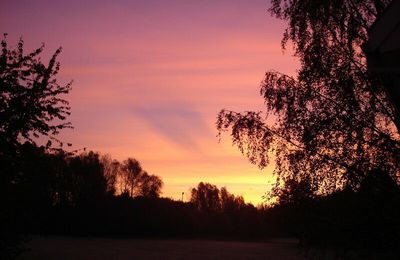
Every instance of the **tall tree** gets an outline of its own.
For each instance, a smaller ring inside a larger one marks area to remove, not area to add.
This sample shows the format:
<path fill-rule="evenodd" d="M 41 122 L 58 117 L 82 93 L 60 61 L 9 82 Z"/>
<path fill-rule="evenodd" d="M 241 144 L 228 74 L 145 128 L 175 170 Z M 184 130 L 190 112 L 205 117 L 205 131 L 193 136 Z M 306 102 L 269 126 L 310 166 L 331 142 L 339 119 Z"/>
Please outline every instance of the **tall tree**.
<path fill-rule="evenodd" d="M 249 157 L 250 161 L 264 168 L 274 157 L 276 166 L 275 171 L 278 177 L 277 184 L 291 180 L 308 180 L 311 189 L 321 193 L 327 193 L 346 187 L 357 189 L 365 177 L 376 172 L 387 174 L 394 180 L 398 181 L 400 172 L 400 130 L 396 126 L 396 111 L 381 80 L 368 72 L 363 47 L 368 39 L 368 29 L 379 16 L 390 2 L 389 0 L 367 0 L 363 1 L 347 0 L 321 1 L 307 0 L 272 0 L 271 14 L 289 22 L 283 37 L 282 44 L 283 49 L 290 40 L 293 44 L 295 56 L 300 60 L 301 67 L 295 77 L 272 71 L 267 72 L 261 84 L 260 94 L 265 100 L 266 112 L 249 112 L 241 113 L 223 110 L 218 114 L 217 127 L 220 132 L 231 129 L 231 135 L 234 143 Z"/>
<path fill-rule="evenodd" d="M 40 56 L 44 49 L 44 45 L 29 53 L 24 53 L 24 43 L 21 38 L 15 47 L 9 47 L 5 34 L 1 42 L 0 65 L 0 202 L 2 206 L 0 210 L 0 258 L 4 259 L 15 256 L 18 252 L 19 236 L 23 226 L 31 220 L 33 216 L 29 216 L 31 206 L 29 201 L 31 194 L 27 193 L 26 183 L 38 181 L 38 177 L 31 174 L 47 175 L 50 165 L 40 173 L 36 172 L 42 165 L 32 163 L 26 156 L 26 151 L 30 143 L 34 145 L 34 138 L 41 136 L 48 136 L 48 146 L 52 146 L 50 141 L 55 140 L 62 144 L 56 137 L 60 130 L 71 127 L 70 123 L 65 121 L 70 113 L 70 106 L 63 96 L 69 93 L 72 84 L 60 85 L 57 81 L 56 76 L 60 68 L 57 58 L 62 48 L 57 49 L 50 59 L 48 64 L 43 63 Z M 41 184 L 35 186 L 35 198 L 46 198 L 41 196 L 48 187 Z M 38 157 L 43 156 L 44 153 L 32 148 L 31 150 L 36 152 Z M 24 142 L 28 142 L 28 146 L 23 147 Z M 36 165 L 33 169 L 28 165 Z"/>

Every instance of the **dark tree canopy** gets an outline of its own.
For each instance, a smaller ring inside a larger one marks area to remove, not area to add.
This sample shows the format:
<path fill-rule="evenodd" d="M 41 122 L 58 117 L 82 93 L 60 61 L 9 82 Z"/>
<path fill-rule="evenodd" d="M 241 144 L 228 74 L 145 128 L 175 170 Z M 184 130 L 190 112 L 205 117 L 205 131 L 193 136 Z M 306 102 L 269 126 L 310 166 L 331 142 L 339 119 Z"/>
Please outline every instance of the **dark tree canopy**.
<path fill-rule="evenodd" d="M 368 72 L 363 46 L 368 39 L 368 29 L 391 1 L 385 0 L 367 0 L 363 1 L 347 0 L 324 1 L 306 0 L 273 0 L 270 12 L 278 18 L 288 21 L 288 27 L 285 32 L 282 42 L 283 49 L 289 41 L 293 43 L 294 52 L 301 65 L 295 77 L 272 71 L 267 72 L 261 84 L 260 94 L 265 99 L 266 113 L 250 112 L 240 113 L 222 110 L 218 116 L 217 127 L 220 132 L 230 129 L 233 141 L 249 158 L 251 162 L 257 164 L 262 168 L 269 164 L 272 158 L 275 160 L 278 184 L 290 180 L 308 180 L 311 189 L 321 193 L 327 193 L 346 187 L 353 189 L 358 189 L 363 179 L 370 174 L 378 172 L 389 175 L 393 180 L 398 181 L 400 172 L 400 130 L 396 123 L 398 119 L 393 105 L 380 78 Z"/>
<path fill-rule="evenodd" d="M 70 123 L 64 121 L 70 113 L 70 108 L 68 102 L 62 98 L 62 95 L 68 94 L 71 88 L 71 83 L 64 85 L 60 85 L 55 78 L 60 68 L 60 64 L 56 60 L 61 51 L 61 48 L 57 49 L 46 66 L 39 57 L 43 51 L 44 45 L 28 54 L 23 51 L 24 43 L 22 39 L 19 40 L 15 48 L 9 48 L 5 34 L 4 38 L 1 42 L 0 65 L 0 133 L 1 142 L 13 145 L 20 143 L 23 139 L 32 141 L 32 137 L 38 137 L 41 135 L 49 136 L 52 140 L 61 129 L 71 127 Z"/>
<path fill-rule="evenodd" d="M 138 160 L 131 158 L 127 158 L 122 164 L 120 173 L 121 185 L 121 192 L 124 193 L 128 193 L 130 197 L 133 197 L 137 195 L 138 190 L 140 183 L 140 176 L 143 171 L 143 170 Z"/>
<path fill-rule="evenodd" d="M 155 198 L 160 196 L 162 187 L 163 187 L 163 183 L 162 179 L 158 176 L 149 174 L 145 171 L 144 171 L 141 176 L 141 180 L 139 194 L 141 196 L 149 198 Z"/>
<path fill-rule="evenodd" d="M 113 160 L 110 155 L 104 155 L 102 156 L 101 157 L 101 162 L 103 166 L 104 174 L 106 180 L 107 186 L 107 192 L 113 195 L 116 191 L 116 184 L 117 180 L 118 172 L 120 168 L 120 164 L 117 160 Z"/>
<path fill-rule="evenodd" d="M 200 182 L 196 188 L 192 188 L 191 191 L 191 197 L 190 201 L 194 204 L 197 209 L 201 211 L 216 211 L 220 210 L 219 195 L 219 189 L 215 185 L 207 183 Z"/>
<path fill-rule="evenodd" d="M 237 211 L 246 206 L 246 204 L 242 196 L 235 196 L 227 191 L 226 187 L 222 187 L 220 190 L 216 185 L 200 182 L 196 188 L 191 188 L 191 195 L 190 202 L 194 205 L 196 209 L 202 212 L 226 212 L 224 213 L 230 212 Z"/>
<path fill-rule="evenodd" d="M 119 176 L 119 184 L 121 193 L 127 194 L 132 198 L 137 196 L 150 197 L 159 197 L 161 190 L 163 186 L 163 180 L 158 176 L 149 174 L 143 170 L 141 165 L 137 159 L 129 158 L 123 162 L 118 172 Z"/>

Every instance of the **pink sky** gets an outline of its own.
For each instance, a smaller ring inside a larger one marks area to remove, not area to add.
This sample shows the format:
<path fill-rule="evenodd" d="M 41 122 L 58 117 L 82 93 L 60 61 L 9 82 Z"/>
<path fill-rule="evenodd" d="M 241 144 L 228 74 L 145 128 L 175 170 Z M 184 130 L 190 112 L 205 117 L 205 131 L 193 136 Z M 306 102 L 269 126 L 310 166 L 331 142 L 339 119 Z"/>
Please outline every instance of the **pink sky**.
<path fill-rule="evenodd" d="M 261 202 L 261 197 L 270 186 L 272 178 L 272 166 L 262 171 L 249 163 L 231 143 L 229 135 L 224 135 L 222 141 L 218 142 L 215 124 L 217 114 L 223 108 L 239 111 L 263 109 L 263 101 L 259 94 L 259 85 L 266 70 L 272 69 L 292 74 L 298 65 L 289 51 L 282 52 L 280 45 L 284 24 L 270 16 L 268 12 L 269 1 L 253 0 L 200 0 L 74 1 L 58 1 L 4 0 L 0 12 L 0 32 L 9 34 L 8 41 L 13 44 L 22 35 L 27 51 L 46 43 L 45 53 L 47 57 L 60 46 L 64 47 L 59 59 L 61 63 L 60 82 L 74 80 L 73 89 L 68 97 L 72 108 L 71 121 L 76 129 L 64 131 L 60 138 L 73 144 L 75 148 L 86 148 L 108 154 L 121 161 L 130 156 L 138 159 L 149 173 L 160 175 L 165 183 L 163 196 L 179 199 L 182 191 L 189 195 L 188 189 L 203 181 L 226 187 L 235 194 L 244 196 L 245 200 L 256 204 Z"/>

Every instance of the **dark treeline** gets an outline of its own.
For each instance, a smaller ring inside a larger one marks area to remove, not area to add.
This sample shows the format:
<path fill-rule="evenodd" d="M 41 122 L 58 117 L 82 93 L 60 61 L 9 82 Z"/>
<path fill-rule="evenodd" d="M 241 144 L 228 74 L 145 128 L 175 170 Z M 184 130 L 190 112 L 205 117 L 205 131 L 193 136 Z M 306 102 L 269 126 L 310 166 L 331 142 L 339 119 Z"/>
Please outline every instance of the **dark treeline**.
<path fill-rule="evenodd" d="M 13 221 L 20 234 L 117 237 L 132 238 L 196 238 L 264 240 L 274 237 L 297 237 L 305 248 L 337 248 L 341 250 L 372 250 L 382 252 L 389 252 L 399 247 L 400 223 L 400 209 L 394 205 L 400 205 L 400 190 L 397 184 L 383 174 L 375 176 L 384 176 L 377 179 L 366 179 L 358 191 L 344 190 L 324 196 L 317 196 L 310 191 L 309 183 L 305 181 L 287 181 L 285 186 L 272 191 L 271 196 L 276 200 L 272 205 L 255 207 L 246 203 L 242 197 L 231 195 L 224 186 L 220 189 L 214 185 L 201 182 L 191 190 L 191 197 L 189 202 L 176 201 L 168 198 L 160 198 L 162 180 L 157 176 L 148 174 L 134 158 L 120 162 L 94 152 L 84 152 L 78 155 L 70 154 L 62 151 L 50 152 L 43 147 L 38 147 L 30 143 L 25 143 L 20 148 L 18 155 L 18 170 L 20 178 L 8 192 L 8 207 L 14 208 Z"/>
<path fill-rule="evenodd" d="M 27 234 L 50 235 L 70 235 L 124 237 L 168 237 L 173 236 L 196 237 L 254 238 L 266 235 L 266 226 L 262 218 L 261 210 L 250 204 L 246 204 L 243 198 L 232 195 L 224 188 L 219 189 L 212 184 L 202 183 L 191 190 L 191 198 L 189 202 L 176 201 L 166 198 L 159 198 L 163 182 L 158 176 L 147 174 L 136 159 L 127 159 L 121 163 L 106 156 L 102 156 L 94 152 L 84 152 L 78 155 L 70 154 L 63 151 L 50 152 L 44 147 L 38 147 L 30 143 L 25 143 L 18 154 L 18 170 L 20 178 L 9 191 L 9 206 L 13 207 L 20 232 Z"/>
<path fill-rule="evenodd" d="M 160 197 L 162 181 L 159 177 L 146 173 L 136 159 L 130 159 L 120 162 L 94 152 L 84 152 L 78 155 L 74 155 L 63 152 L 49 152 L 44 148 L 27 143 L 22 145 L 18 164 L 21 178 L 11 191 L 9 203 L 18 212 L 16 220 L 21 232 L 26 234 L 119 237 L 148 237 L 209 238 L 257 240 L 278 237 L 298 237 L 304 247 L 310 247 L 350 249 L 389 251 L 399 247 L 400 223 L 400 209 L 394 205 L 400 205 L 400 190 L 397 184 L 383 174 L 375 175 L 380 179 L 366 179 L 358 191 L 344 190 L 326 196 L 317 196 L 312 193 L 306 181 L 287 181 L 285 186 L 275 190 L 271 194 L 275 200 L 274 205 L 256 207 L 246 203 L 242 197 L 231 195 L 224 186 L 220 189 L 214 185 L 202 182 L 192 189 L 190 201 L 184 202 Z"/>

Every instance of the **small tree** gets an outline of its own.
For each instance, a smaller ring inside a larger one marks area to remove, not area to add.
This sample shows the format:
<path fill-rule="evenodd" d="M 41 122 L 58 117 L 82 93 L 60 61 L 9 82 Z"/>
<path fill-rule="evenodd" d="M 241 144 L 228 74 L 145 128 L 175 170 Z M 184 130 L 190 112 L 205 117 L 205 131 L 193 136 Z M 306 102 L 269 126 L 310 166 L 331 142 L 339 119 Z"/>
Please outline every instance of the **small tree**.
<path fill-rule="evenodd" d="M 219 195 L 219 189 L 214 185 L 207 183 L 200 182 L 197 187 L 198 188 L 192 188 L 191 191 L 191 198 L 190 200 L 197 209 L 204 212 L 216 212 L 220 210 L 221 209 L 221 205 Z"/>
<path fill-rule="evenodd" d="M 107 180 L 104 174 L 104 168 L 100 160 L 99 154 L 91 151 L 89 152 L 85 152 L 79 155 L 80 156 L 75 156 L 69 159 L 68 162 L 69 169 L 73 179 L 73 184 L 71 188 L 71 193 L 75 200 L 77 204 L 86 205 L 90 205 L 91 203 L 100 201 L 106 196 L 107 192 Z"/>
<path fill-rule="evenodd" d="M 130 197 L 133 197 L 137 195 L 140 182 L 140 174 L 141 176 L 143 170 L 138 160 L 131 158 L 129 158 L 123 162 L 122 165 L 121 169 L 120 174 L 122 193 L 128 193 Z"/>
<path fill-rule="evenodd" d="M 129 158 L 123 162 L 119 172 L 119 184 L 121 189 L 121 193 L 126 193 L 132 198 L 137 196 L 152 197 L 159 197 L 163 184 L 161 178 L 155 175 L 151 175 L 142 169 L 142 167 L 137 159 Z"/>
<path fill-rule="evenodd" d="M 103 155 L 105 156 L 101 156 L 100 161 L 101 159 L 101 164 L 103 165 L 104 175 L 107 185 L 107 192 L 112 195 L 114 195 L 116 190 L 117 177 L 121 166 L 119 162 L 117 160 L 113 160 L 110 155 Z"/>
<path fill-rule="evenodd" d="M 246 204 L 242 196 L 236 196 L 228 192 L 228 191 L 225 186 L 220 189 L 220 198 L 221 208 L 222 212 L 229 213 L 240 210 L 240 209 L 245 207 L 247 205 Z"/>
<path fill-rule="evenodd" d="M 150 198 L 156 198 L 160 196 L 161 190 L 163 186 L 163 182 L 160 177 L 159 177 L 155 175 L 151 175 L 144 171 L 141 176 L 140 181 L 140 196 L 142 196 Z"/>

